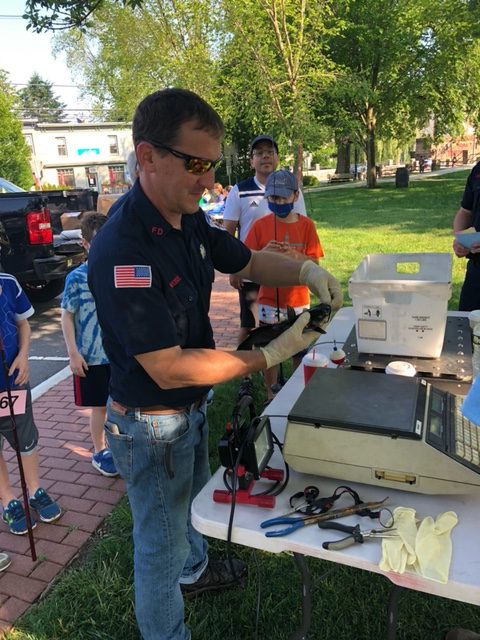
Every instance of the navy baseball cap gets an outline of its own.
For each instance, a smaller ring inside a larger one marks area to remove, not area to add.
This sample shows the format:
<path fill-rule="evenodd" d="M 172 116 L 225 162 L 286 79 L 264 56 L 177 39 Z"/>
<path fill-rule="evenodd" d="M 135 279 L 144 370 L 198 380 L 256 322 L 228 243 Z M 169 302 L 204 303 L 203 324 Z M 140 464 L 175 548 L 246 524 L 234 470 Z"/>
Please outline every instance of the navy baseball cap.
<path fill-rule="evenodd" d="M 260 135 L 253 139 L 250 145 L 250 155 L 252 155 L 252 153 L 256 145 L 262 142 L 267 142 L 274 146 L 275 149 L 277 153 L 277 155 L 279 151 L 277 142 L 271 137 L 266 135 Z"/>
<path fill-rule="evenodd" d="M 265 193 L 265 197 L 276 196 L 287 198 L 291 196 L 293 192 L 298 191 L 298 183 L 294 174 L 287 170 L 279 170 L 270 174 L 266 182 Z"/>

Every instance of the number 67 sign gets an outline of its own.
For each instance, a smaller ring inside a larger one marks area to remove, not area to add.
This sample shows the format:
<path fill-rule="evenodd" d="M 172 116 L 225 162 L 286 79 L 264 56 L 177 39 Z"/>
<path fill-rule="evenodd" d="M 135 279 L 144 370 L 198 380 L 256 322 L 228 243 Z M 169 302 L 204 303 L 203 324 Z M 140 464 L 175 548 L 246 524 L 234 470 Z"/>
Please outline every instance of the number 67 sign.
<path fill-rule="evenodd" d="M 21 415 L 25 414 L 26 405 L 27 391 L 25 390 L 12 390 L 11 393 L 14 415 Z M 2 392 L 0 395 L 0 417 L 10 416 L 10 413 L 8 396 L 7 392 Z"/>

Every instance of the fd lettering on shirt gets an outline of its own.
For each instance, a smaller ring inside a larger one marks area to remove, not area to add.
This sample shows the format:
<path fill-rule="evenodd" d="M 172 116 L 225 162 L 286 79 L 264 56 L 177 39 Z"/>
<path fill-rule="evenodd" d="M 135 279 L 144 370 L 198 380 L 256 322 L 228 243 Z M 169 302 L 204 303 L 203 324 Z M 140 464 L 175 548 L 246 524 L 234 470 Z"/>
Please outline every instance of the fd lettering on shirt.
<path fill-rule="evenodd" d="M 148 265 L 118 265 L 114 267 L 114 282 L 115 288 L 151 288 L 152 282 L 151 267 Z"/>

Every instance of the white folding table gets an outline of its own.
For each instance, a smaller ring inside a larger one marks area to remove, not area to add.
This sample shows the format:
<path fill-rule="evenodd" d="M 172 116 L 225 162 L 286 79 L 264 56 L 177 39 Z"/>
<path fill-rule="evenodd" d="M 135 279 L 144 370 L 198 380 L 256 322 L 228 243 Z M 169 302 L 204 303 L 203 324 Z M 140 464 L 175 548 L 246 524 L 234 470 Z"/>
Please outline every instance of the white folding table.
<path fill-rule="evenodd" d="M 231 538 L 232 542 L 274 553 L 292 552 L 302 575 L 303 622 L 292 638 L 299 640 L 305 637 L 309 627 L 311 610 L 308 573 L 303 556 L 311 556 L 384 575 L 396 586 L 391 590 L 387 628 L 387 640 L 394 640 L 396 633 L 396 605 L 400 589 L 403 587 L 480 606 L 480 548 L 478 532 L 480 513 L 480 495 L 429 495 L 376 487 L 364 484 L 347 483 L 366 501 L 377 501 L 389 496 L 388 505 L 392 510 L 397 506 L 412 507 L 421 518 L 452 510 L 458 514 L 459 522 L 452 532 L 453 551 L 448 584 L 441 584 L 412 573 L 382 572 L 378 566 L 381 556 L 381 543 L 369 540 L 364 544 L 357 544 L 340 551 L 324 550 L 321 543 L 339 537 L 338 533 L 309 526 L 283 537 L 265 537 L 266 529 L 260 529 L 260 522 L 290 512 L 289 496 L 312 484 L 318 486 L 322 495 L 329 496 L 343 481 L 297 473 L 291 470 L 288 488 L 277 498 L 274 510 L 237 504 Z M 224 489 L 223 476 L 224 469 L 220 467 L 192 504 L 192 522 L 196 529 L 206 535 L 223 540 L 227 539 L 230 505 L 215 503 L 212 498 L 214 489 Z M 303 371 L 299 367 L 263 413 L 270 416 L 272 427 L 279 440 L 283 441 L 287 415 L 303 388 Z M 328 330 L 328 334 L 319 339 L 316 347 L 328 355 L 333 347 L 325 341 L 335 339 L 339 346 L 343 344 L 354 323 L 353 308 L 344 308 L 338 312 Z M 361 523 L 362 529 L 376 528 L 375 521 L 355 516 L 341 519 L 343 524 L 354 525 Z M 281 456 L 276 452 L 269 465 L 282 468 Z M 340 498 L 334 508 L 352 504 Z M 256 492 L 261 490 L 261 481 L 256 487 Z"/>

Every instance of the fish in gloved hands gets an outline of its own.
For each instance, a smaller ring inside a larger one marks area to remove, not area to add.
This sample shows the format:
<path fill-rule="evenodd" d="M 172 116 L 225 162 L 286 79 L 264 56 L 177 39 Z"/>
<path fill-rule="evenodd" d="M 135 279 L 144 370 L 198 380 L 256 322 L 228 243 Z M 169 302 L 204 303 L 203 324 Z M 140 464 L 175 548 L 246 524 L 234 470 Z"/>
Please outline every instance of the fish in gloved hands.
<path fill-rule="evenodd" d="M 266 361 L 266 368 L 270 368 L 283 362 L 297 353 L 309 347 L 312 342 L 318 337 L 318 333 L 312 330 L 303 332 L 310 321 L 310 313 L 307 311 L 301 314 L 291 327 L 286 330 L 264 347 L 260 347 Z"/>
<path fill-rule="evenodd" d="M 329 304 L 334 312 L 342 307 L 343 303 L 343 294 L 341 286 L 334 276 L 311 260 L 306 260 L 302 265 L 299 275 L 299 284 L 306 286 L 319 298 L 320 302 Z"/>
<path fill-rule="evenodd" d="M 287 319 L 271 325 L 266 325 L 255 328 L 249 334 L 247 338 L 238 345 L 237 350 L 251 350 L 249 349 L 265 346 L 294 324 L 298 316 L 293 308 L 287 306 Z M 322 303 L 309 309 L 310 319 L 304 330 L 312 330 L 322 334 L 326 333 L 324 328 L 330 320 L 331 316 L 331 308 L 329 304 Z"/>

